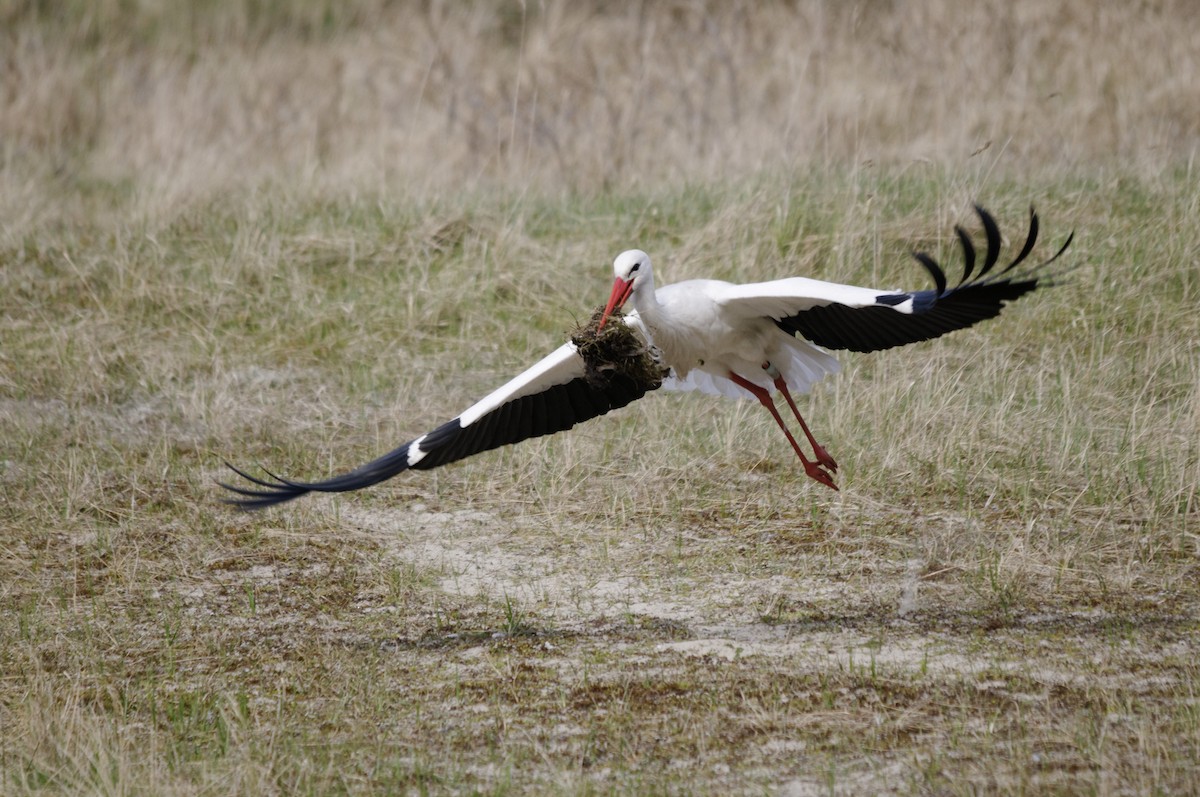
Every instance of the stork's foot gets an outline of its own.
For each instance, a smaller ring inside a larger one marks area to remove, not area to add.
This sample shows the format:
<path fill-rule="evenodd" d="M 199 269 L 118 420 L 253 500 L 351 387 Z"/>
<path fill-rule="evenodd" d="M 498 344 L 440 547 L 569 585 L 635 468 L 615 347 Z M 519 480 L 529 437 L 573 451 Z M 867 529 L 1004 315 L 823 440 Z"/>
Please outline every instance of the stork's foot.
<path fill-rule="evenodd" d="M 840 491 L 834 482 L 832 476 L 821 467 L 818 463 L 806 461 L 803 463 L 807 475 L 814 480 L 835 491 Z"/>
<path fill-rule="evenodd" d="M 821 446 L 814 443 L 813 449 L 816 460 L 819 464 L 835 474 L 838 470 L 838 464 L 826 450 Z"/>
<path fill-rule="evenodd" d="M 801 427 L 814 453 L 817 463 L 835 474 L 839 467 L 836 462 L 821 445 L 817 442 L 799 411 L 791 395 L 786 382 L 771 363 L 765 362 L 762 367 L 774 380 L 774 384 L 783 396 Z M 808 475 L 817 478 L 812 472 L 808 470 Z"/>

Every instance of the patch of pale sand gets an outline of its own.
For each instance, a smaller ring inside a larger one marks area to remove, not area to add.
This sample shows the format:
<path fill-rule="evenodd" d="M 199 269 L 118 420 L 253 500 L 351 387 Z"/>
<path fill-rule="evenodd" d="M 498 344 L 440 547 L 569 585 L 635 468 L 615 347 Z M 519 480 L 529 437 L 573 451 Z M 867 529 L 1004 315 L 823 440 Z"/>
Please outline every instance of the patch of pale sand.
<path fill-rule="evenodd" d="M 971 677 L 980 672 L 1009 669 L 1044 685 L 1086 685 L 1087 676 L 1073 671 L 1066 661 L 1061 669 L 1043 665 L 1032 671 L 1027 661 L 1004 662 L 988 656 L 972 656 L 960 650 L 952 636 L 905 630 L 916 603 L 915 589 L 902 583 L 894 622 L 868 634 L 858 627 L 807 629 L 761 622 L 759 608 L 766 597 L 782 594 L 803 595 L 809 600 L 833 603 L 855 601 L 847 585 L 796 576 L 706 578 L 702 584 L 683 574 L 659 575 L 652 581 L 621 569 L 637 561 L 636 549 L 604 562 L 529 545 L 521 522 L 481 511 L 432 512 L 417 504 L 404 511 L 384 511 L 356 508 L 342 510 L 341 519 L 383 545 L 389 557 L 440 574 L 439 588 L 450 594 L 464 596 L 508 597 L 538 611 L 539 616 L 565 629 L 593 626 L 597 617 L 630 616 L 672 621 L 686 628 L 691 638 L 661 642 L 653 652 L 730 661 L 752 657 L 781 661 L 817 671 L 832 668 L 872 668 L 886 674 L 904 673 L 956 678 Z M 914 581 L 916 568 L 911 562 L 902 581 Z M 261 569 L 249 575 L 261 579 L 278 575 Z"/>
<path fill-rule="evenodd" d="M 704 630 L 724 632 L 686 640 L 660 643 L 655 650 L 679 652 L 685 655 L 725 659 L 731 661 L 754 656 L 787 660 L 794 663 L 809 663 L 818 668 L 879 668 L 892 674 L 900 670 L 932 672 L 945 671 L 961 672 L 985 668 L 990 663 L 971 660 L 961 655 L 940 650 L 927 639 L 919 637 L 904 637 L 881 642 L 878 636 L 849 630 L 792 632 L 761 624 Z"/>
<path fill-rule="evenodd" d="M 799 593 L 813 600 L 851 600 L 844 585 L 776 574 L 761 578 L 737 577 L 706 579 L 702 585 L 685 575 L 660 576 L 652 582 L 621 570 L 622 563 L 611 560 L 600 565 L 584 556 L 569 557 L 522 543 L 520 524 L 482 511 L 431 512 L 418 505 L 401 512 L 343 509 L 342 518 L 383 543 L 390 557 L 440 574 L 439 588 L 452 595 L 508 597 L 531 606 L 563 628 L 582 627 L 603 616 L 647 617 L 682 624 L 693 638 L 662 643 L 654 652 L 731 659 L 758 656 L 807 663 L 815 668 L 877 664 L 893 670 L 926 668 L 965 669 L 969 664 L 962 657 L 930 653 L 928 641 L 879 641 L 855 630 L 798 632 L 758 621 L 764 596 Z"/>
<path fill-rule="evenodd" d="M 614 571 L 614 565 L 601 566 L 583 556 L 565 557 L 560 553 L 538 550 L 520 541 L 523 531 L 518 522 L 504 520 L 490 513 L 478 511 L 430 512 L 418 504 L 403 512 L 383 512 L 356 508 L 343 510 L 342 518 L 383 542 L 390 556 L 414 566 L 440 573 L 439 588 L 451 595 L 506 597 L 536 605 L 560 622 L 580 621 L 587 614 L 629 613 L 682 621 L 698 620 L 702 616 L 695 607 L 670 599 L 672 584 L 651 585 L 638 577 Z"/>
<path fill-rule="evenodd" d="M 684 574 L 660 575 L 651 581 L 622 570 L 621 556 L 600 564 L 581 554 L 573 558 L 525 544 L 519 520 L 508 520 L 484 511 L 431 512 L 418 503 L 404 511 L 385 511 L 357 508 L 342 509 L 341 519 L 382 543 L 390 557 L 440 574 L 439 588 L 452 595 L 507 597 L 538 607 L 539 612 L 565 627 L 585 623 L 597 616 L 626 615 L 656 618 L 684 624 L 694 638 L 663 644 L 658 650 L 731 659 L 754 655 L 794 658 L 834 655 L 837 662 L 868 661 L 868 647 L 876 646 L 875 661 L 917 666 L 927 655 L 925 646 L 883 651 L 870 637 L 859 632 L 797 633 L 759 622 L 759 608 L 766 595 L 801 594 L 813 600 L 852 600 L 845 585 L 789 576 L 706 578 L 702 584 Z M 635 561 L 638 553 L 630 550 L 628 558 Z"/>
<path fill-rule="evenodd" d="M 1077 660 L 1065 656 L 1057 667 L 1051 658 L 1033 663 L 1023 658 L 1003 660 L 993 655 L 972 656 L 954 648 L 959 644 L 950 637 L 918 630 L 896 629 L 894 638 L 886 639 L 848 629 L 843 631 L 797 631 L 752 623 L 744 625 L 694 629 L 705 632 L 691 639 L 660 643 L 654 648 L 657 653 L 674 652 L 685 656 L 734 661 L 755 657 L 788 662 L 793 668 L 815 671 L 834 669 L 878 672 L 883 677 L 903 676 L 972 681 L 974 689 L 995 693 L 1022 702 L 1044 701 L 1042 689 L 1054 687 L 1140 692 L 1178 688 L 1187 676 L 1182 674 L 1132 672 L 1123 669 L 1107 673 L 1079 669 Z M 975 681 L 981 673 L 1010 673 L 1021 681 L 1034 683 L 1033 692 L 1015 690 L 1004 677 Z"/>
<path fill-rule="evenodd" d="M 447 593 L 457 595 L 500 594 L 534 600 L 558 591 L 560 579 L 553 574 L 559 565 L 550 557 L 524 552 L 503 543 L 510 535 L 502 521 L 492 513 L 472 510 L 449 512 L 430 512 L 419 504 L 397 513 L 357 509 L 343 511 L 342 516 L 366 532 L 384 532 L 382 539 L 390 555 L 404 562 L 441 573 L 440 588 Z"/>
<path fill-rule="evenodd" d="M 911 792 L 911 766 L 903 762 L 872 763 L 864 762 L 864 768 L 857 771 L 847 767 L 820 777 L 795 779 L 782 784 L 776 793 L 781 797 L 815 797 L 819 795 L 857 795 L 862 794 L 885 795 Z"/>

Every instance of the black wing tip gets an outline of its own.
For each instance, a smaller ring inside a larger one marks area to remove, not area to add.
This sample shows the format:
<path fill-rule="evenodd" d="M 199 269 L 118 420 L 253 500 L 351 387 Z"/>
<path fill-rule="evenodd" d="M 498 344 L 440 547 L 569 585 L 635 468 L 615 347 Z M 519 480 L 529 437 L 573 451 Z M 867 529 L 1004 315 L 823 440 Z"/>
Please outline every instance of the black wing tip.
<path fill-rule="evenodd" d="M 946 273 L 942 266 L 928 253 L 918 251 L 911 254 L 932 276 L 936 288 L 902 293 L 886 293 L 875 296 L 875 305 L 853 308 L 835 303 L 816 306 L 775 323 L 785 331 L 802 337 L 826 348 L 870 352 L 932 339 L 997 316 L 1005 305 L 1041 287 L 1058 284 L 1056 278 L 1068 269 L 1041 270 L 1066 252 L 1074 237 L 1074 232 L 1052 257 L 1040 265 L 1013 271 L 1014 267 L 1026 259 L 1036 243 L 1039 224 L 1036 212 L 1030 207 L 1030 228 L 1020 254 L 1001 271 L 988 273 L 999 259 L 1003 242 L 995 219 L 980 205 L 974 204 L 986 236 L 987 247 L 983 265 L 972 276 L 971 267 L 977 264 L 978 250 L 960 225 L 954 228 L 963 251 L 965 276 L 953 289 L 947 290 Z"/>
<path fill-rule="evenodd" d="M 255 485 L 265 489 L 254 489 L 230 484 L 218 481 L 219 486 L 242 497 L 236 498 L 228 496 L 222 499 L 222 503 L 247 511 L 258 510 L 293 500 L 311 491 L 307 487 L 280 477 L 265 468 L 261 468 L 272 481 L 256 477 L 226 461 L 225 466 L 242 478 Z"/>
<path fill-rule="evenodd" d="M 987 248 L 983 264 L 972 280 L 976 259 L 976 250 L 970 235 L 958 224 L 954 228 L 964 258 L 963 275 L 953 290 L 974 284 L 981 284 L 992 281 L 984 279 L 998 261 L 1001 247 L 1001 234 L 994 216 L 978 202 L 972 205 L 984 229 Z M 993 280 L 1013 270 L 1027 259 L 1035 247 L 1040 233 L 1040 220 L 1035 208 L 1031 203 L 1029 210 L 1029 227 L 1025 241 L 1017 255 L 993 276 Z M 947 294 L 947 280 L 944 268 L 929 253 L 918 251 L 912 255 L 922 264 L 934 279 L 936 298 Z M 1073 230 L 1054 255 L 1029 270 L 1040 269 L 1059 259 L 1067 251 L 1074 239 L 1075 234 Z"/>
<path fill-rule="evenodd" d="M 1029 217 L 1029 227 L 1026 239 L 1021 249 L 1014 259 L 997 274 L 1003 275 L 1012 270 L 1027 259 L 1035 247 L 1039 235 L 1040 227 L 1039 218 L 1033 205 L 1031 203 Z"/>
<path fill-rule="evenodd" d="M 1068 235 L 1066 239 L 1055 254 L 1047 260 L 1042 263 L 1041 266 L 1047 265 L 1059 259 L 1063 255 L 1073 242 L 1075 236 L 1075 232 L 1073 229 Z"/>
<path fill-rule="evenodd" d="M 984 229 L 987 246 L 987 250 L 984 263 L 979 272 L 978 277 L 982 278 L 993 268 L 998 261 L 1002 245 L 1002 239 L 998 224 L 993 216 L 981 205 L 975 202 L 974 209 Z"/>
<path fill-rule="evenodd" d="M 963 273 L 957 284 L 956 288 L 961 286 L 969 280 L 974 269 L 976 260 L 976 250 L 969 234 L 965 231 L 961 225 L 955 225 L 954 230 L 959 240 L 960 246 L 963 252 L 964 262 Z"/>
<path fill-rule="evenodd" d="M 937 296 L 941 296 L 945 294 L 947 290 L 947 279 L 944 271 L 934 258 L 925 252 L 918 251 L 911 254 L 921 265 L 925 267 L 935 282 L 935 291 Z"/>
<path fill-rule="evenodd" d="M 221 503 L 243 511 L 257 511 L 275 506 L 292 500 L 302 494 L 274 496 L 260 499 L 222 499 Z"/>

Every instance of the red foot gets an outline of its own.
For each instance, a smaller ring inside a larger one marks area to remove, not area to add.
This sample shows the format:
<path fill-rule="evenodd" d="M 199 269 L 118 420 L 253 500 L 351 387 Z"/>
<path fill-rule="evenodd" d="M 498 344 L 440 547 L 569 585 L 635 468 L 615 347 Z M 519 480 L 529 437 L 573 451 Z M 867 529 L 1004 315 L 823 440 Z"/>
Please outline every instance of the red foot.
<path fill-rule="evenodd" d="M 814 445 L 813 449 L 817 462 L 834 473 L 838 471 L 838 465 L 835 460 L 831 457 L 823 447 L 819 445 Z"/>
<path fill-rule="evenodd" d="M 728 376 L 734 383 L 744 388 L 757 398 L 770 413 L 784 434 L 802 463 L 807 475 L 814 480 L 836 491 L 839 489 L 834 482 L 832 476 L 822 466 L 836 472 L 837 464 L 822 447 L 816 443 L 794 404 L 781 377 L 777 378 L 776 383 L 787 400 L 813 448 L 817 461 L 810 461 L 803 452 L 781 418 L 768 391 L 731 371 Z M 769 368 L 769 363 L 764 365 L 764 369 Z"/>
<path fill-rule="evenodd" d="M 816 481 L 835 491 L 840 491 L 834 482 L 832 476 L 821 468 L 817 463 L 809 462 L 805 462 L 804 467 L 807 475 Z"/>
<path fill-rule="evenodd" d="M 785 381 L 780 375 L 774 379 L 774 384 L 784 397 L 786 401 L 800 425 L 813 451 L 817 461 L 823 466 L 836 473 L 838 469 L 837 463 L 815 439 L 799 411 L 792 397 Z M 770 364 L 764 364 L 765 369 Z"/>

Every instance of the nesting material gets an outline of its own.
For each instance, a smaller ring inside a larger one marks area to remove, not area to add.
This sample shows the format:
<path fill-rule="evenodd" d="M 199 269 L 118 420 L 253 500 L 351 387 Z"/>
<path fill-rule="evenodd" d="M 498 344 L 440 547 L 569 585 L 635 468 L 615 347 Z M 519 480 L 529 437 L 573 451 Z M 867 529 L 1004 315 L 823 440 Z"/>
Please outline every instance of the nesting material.
<path fill-rule="evenodd" d="M 570 336 L 585 364 L 585 377 L 591 386 L 603 389 L 610 384 L 615 377 L 620 376 L 632 381 L 642 391 L 656 390 L 670 371 L 657 358 L 654 352 L 625 321 L 620 313 L 612 313 L 602 330 L 599 326 L 604 310 L 599 307 L 587 324 L 577 328 Z"/>

